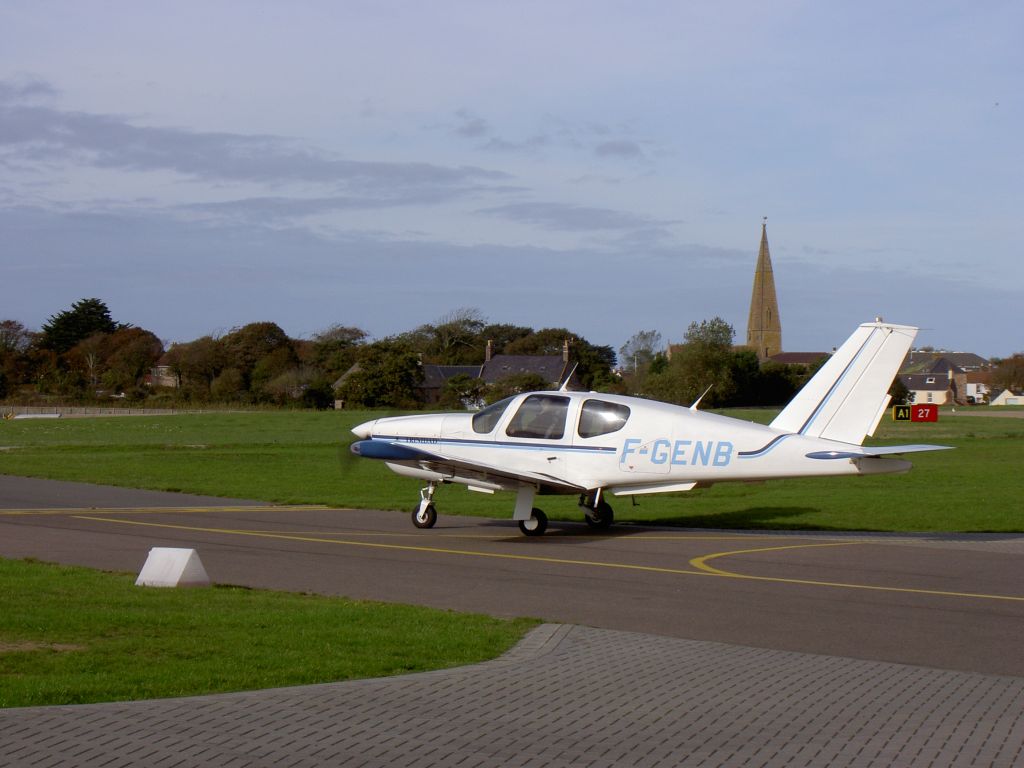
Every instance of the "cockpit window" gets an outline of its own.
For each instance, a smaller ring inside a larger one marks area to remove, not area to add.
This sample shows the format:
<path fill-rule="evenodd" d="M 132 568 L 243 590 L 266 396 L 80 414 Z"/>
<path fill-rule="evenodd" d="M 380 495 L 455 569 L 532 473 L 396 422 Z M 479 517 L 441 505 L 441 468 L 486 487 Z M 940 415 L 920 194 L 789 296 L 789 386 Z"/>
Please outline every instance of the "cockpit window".
<path fill-rule="evenodd" d="M 598 400 L 586 400 L 582 406 L 578 429 L 579 436 L 583 438 L 590 438 L 615 432 L 622 429 L 629 417 L 631 411 L 627 406 Z"/>
<path fill-rule="evenodd" d="M 570 399 L 562 396 L 537 394 L 527 397 L 511 421 L 506 431 L 507 436 L 525 438 L 559 439 L 564 436 L 567 413 Z"/>
<path fill-rule="evenodd" d="M 513 398 L 510 397 L 496 402 L 476 413 L 472 419 L 472 425 L 475 432 L 481 434 L 486 434 L 491 432 L 499 421 L 511 402 Z"/>

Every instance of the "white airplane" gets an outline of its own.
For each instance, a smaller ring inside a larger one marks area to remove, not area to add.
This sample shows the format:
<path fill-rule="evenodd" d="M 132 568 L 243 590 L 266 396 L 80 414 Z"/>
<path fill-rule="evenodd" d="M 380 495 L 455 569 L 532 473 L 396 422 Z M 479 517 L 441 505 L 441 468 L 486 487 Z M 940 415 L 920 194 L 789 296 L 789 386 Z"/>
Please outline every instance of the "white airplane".
<path fill-rule="evenodd" d="M 350 447 L 359 456 L 381 460 L 395 473 L 428 481 L 411 516 L 417 528 L 431 528 L 438 519 L 433 494 L 440 484 L 459 483 L 480 492 L 515 491 L 514 519 L 526 536 L 542 535 L 547 526 L 547 516 L 533 505 L 537 494 L 578 494 L 588 525 L 604 529 L 613 522 L 613 511 L 606 497 L 685 491 L 727 481 L 755 481 L 790 477 L 864 475 L 907 472 L 912 465 L 907 461 L 884 456 L 949 448 L 932 445 L 863 447 L 864 438 L 873 434 L 891 399 L 887 392 L 918 330 L 914 327 L 889 324 L 879 320 L 861 325 L 768 426 L 696 410 L 699 402 L 688 408 L 632 397 L 559 390 L 518 394 L 473 413 L 429 414 L 382 418 L 365 422 L 351 430 L 361 439 Z"/>

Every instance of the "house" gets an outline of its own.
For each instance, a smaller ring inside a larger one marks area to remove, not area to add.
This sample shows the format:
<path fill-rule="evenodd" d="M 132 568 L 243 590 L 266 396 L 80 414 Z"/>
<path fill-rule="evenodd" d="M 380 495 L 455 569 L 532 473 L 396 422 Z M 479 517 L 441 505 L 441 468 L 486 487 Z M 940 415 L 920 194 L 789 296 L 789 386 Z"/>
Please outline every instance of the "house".
<path fill-rule="evenodd" d="M 933 404 L 942 405 L 953 401 L 953 393 L 951 387 L 951 379 L 947 376 L 938 375 L 931 373 L 922 373 L 920 374 L 900 374 L 899 378 L 909 392 L 909 403 L 914 404 Z"/>
<path fill-rule="evenodd" d="M 980 400 L 970 400 L 972 391 L 977 396 L 977 382 L 974 387 L 968 387 L 968 374 L 946 357 L 940 357 L 924 365 L 924 369 L 914 373 L 899 373 L 899 378 L 910 393 L 910 403 L 958 404 L 965 405 Z"/>
<path fill-rule="evenodd" d="M 930 349 L 924 350 L 911 350 L 906 357 L 900 369 L 900 373 L 913 373 L 922 372 L 925 368 L 929 368 L 938 360 L 943 359 L 966 372 L 988 370 L 991 366 L 990 361 L 974 353 L 962 352 L 938 351 Z"/>
<path fill-rule="evenodd" d="M 1014 393 L 1010 389 L 1005 389 L 996 396 L 990 399 L 989 404 L 993 406 L 1000 405 L 1024 405 L 1024 394 Z"/>
<path fill-rule="evenodd" d="M 990 394 L 990 387 L 991 371 L 986 370 L 966 371 L 966 399 L 968 403 L 979 404 L 987 402 Z"/>
<path fill-rule="evenodd" d="M 145 377 L 144 381 L 147 386 L 178 388 L 181 384 L 179 375 L 175 372 L 170 364 L 168 356 L 166 352 L 150 370 L 150 373 Z"/>
<path fill-rule="evenodd" d="M 565 340 L 561 355 L 493 355 L 493 342 L 488 341 L 483 365 L 454 365 L 422 364 L 423 381 L 419 389 L 423 399 L 428 405 L 439 403 L 447 381 L 460 374 L 475 379 L 480 379 L 486 384 L 494 384 L 508 377 L 526 374 L 534 374 L 543 378 L 551 389 L 557 389 L 564 385 L 570 390 L 582 390 L 582 384 L 575 372 L 575 364 L 569 362 L 569 341 Z M 333 388 L 337 391 L 351 375 L 361 369 L 357 362 L 334 383 Z M 335 400 L 335 409 L 344 408 L 343 400 Z"/>
<path fill-rule="evenodd" d="M 832 353 L 826 352 L 781 352 L 771 356 L 766 361 L 784 365 L 799 365 L 809 368 L 830 357 Z"/>
<path fill-rule="evenodd" d="M 486 384 L 494 384 L 504 379 L 514 376 L 533 374 L 543 378 L 553 390 L 566 383 L 567 389 L 578 390 L 582 385 L 575 373 L 575 365 L 569 361 L 569 341 L 565 340 L 561 355 L 493 355 L 493 342 L 487 344 L 484 364 L 477 366 L 463 366 L 427 364 L 423 365 L 424 379 L 422 390 L 427 403 L 438 403 L 447 380 L 461 373 L 481 380 Z"/>

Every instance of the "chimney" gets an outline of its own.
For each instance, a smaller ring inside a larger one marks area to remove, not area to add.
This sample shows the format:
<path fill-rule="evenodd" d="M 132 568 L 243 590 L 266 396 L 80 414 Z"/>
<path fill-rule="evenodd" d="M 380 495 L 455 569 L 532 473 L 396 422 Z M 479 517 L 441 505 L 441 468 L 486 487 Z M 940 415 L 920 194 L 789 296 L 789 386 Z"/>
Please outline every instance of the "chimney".
<path fill-rule="evenodd" d="M 562 355 L 564 364 L 569 362 L 569 340 L 565 339 L 563 342 L 563 348 Z"/>
<path fill-rule="evenodd" d="M 493 354 L 493 340 L 487 340 L 485 354 L 485 363 L 491 361 Z"/>

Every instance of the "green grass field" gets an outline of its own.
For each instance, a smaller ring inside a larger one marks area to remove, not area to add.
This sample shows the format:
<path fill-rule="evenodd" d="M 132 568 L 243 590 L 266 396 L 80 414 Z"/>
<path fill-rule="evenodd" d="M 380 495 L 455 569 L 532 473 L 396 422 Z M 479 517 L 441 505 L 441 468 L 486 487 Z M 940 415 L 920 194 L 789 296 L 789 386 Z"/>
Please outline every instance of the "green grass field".
<path fill-rule="evenodd" d="M 418 499 L 419 482 L 393 475 L 381 463 L 351 458 L 343 446 L 351 439 L 349 428 L 375 415 L 367 412 L 279 412 L 274 412 L 0 422 L 0 473 L 44 477 L 287 503 L 324 504 L 341 507 L 409 509 Z M 683 494 L 614 499 L 617 520 L 701 527 L 905 531 L 1024 531 L 1024 515 L 1020 511 L 1024 490 L 1024 419 L 943 413 L 937 424 L 883 422 L 873 443 L 935 443 L 955 446 L 957 450 L 912 455 L 914 470 L 903 476 L 783 480 L 757 484 L 725 484 Z M 510 518 L 513 495 L 468 493 L 462 486 L 445 486 L 437 494 L 439 512 Z M 581 519 L 574 497 L 543 497 L 538 504 L 554 519 Z M 766 423 L 775 415 L 772 411 L 731 411 L 727 415 Z"/>
<path fill-rule="evenodd" d="M 134 587 L 134 577 L 40 563 L 0 559 L 0 708 L 193 695 L 384 676 L 474 663 L 501 655 L 538 622 L 527 620 L 504 620 L 417 607 L 229 587 L 202 589 L 146 589 Z"/>

